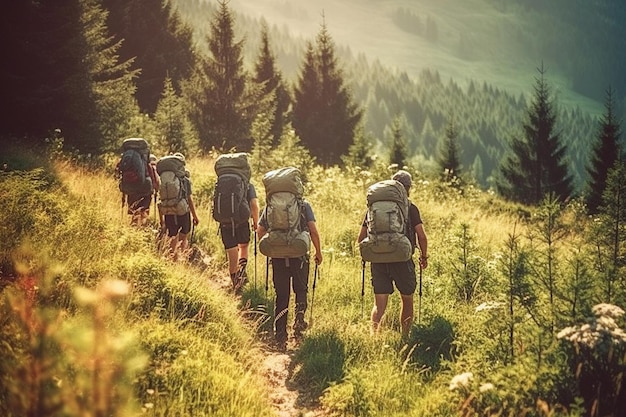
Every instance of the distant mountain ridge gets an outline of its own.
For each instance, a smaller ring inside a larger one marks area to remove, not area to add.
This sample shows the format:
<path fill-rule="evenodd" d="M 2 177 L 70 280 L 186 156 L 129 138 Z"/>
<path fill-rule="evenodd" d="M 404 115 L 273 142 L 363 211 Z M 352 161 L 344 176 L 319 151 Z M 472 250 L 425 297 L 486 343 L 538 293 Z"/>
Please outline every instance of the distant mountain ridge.
<path fill-rule="evenodd" d="M 557 90 L 561 105 L 578 106 L 595 114 L 600 112 L 605 89 L 610 85 L 616 90 L 620 103 L 626 96 L 626 29 L 620 22 L 626 21 L 626 2 L 601 0 L 450 0 L 429 1 L 425 0 L 320 0 L 313 2 L 306 0 L 234 0 L 229 3 L 233 9 L 251 18 L 264 18 L 272 25 L 289 30 L 295 38 L 313 39 L 323 18 L 339 47 L 347 47 L 356 55 L 361 53 L 371 60 L 378 59 L 389 67 L 415 77 L 425 68 L 436 70 L 445 78 L 449 77 L 462 84 L 471 80 L 488 83 L 517 95 L 528 90 L 536 69 L 543 61 L 548 71 L 548 76 Z M 248 41 L 255 36 L 248 33 Z"/>

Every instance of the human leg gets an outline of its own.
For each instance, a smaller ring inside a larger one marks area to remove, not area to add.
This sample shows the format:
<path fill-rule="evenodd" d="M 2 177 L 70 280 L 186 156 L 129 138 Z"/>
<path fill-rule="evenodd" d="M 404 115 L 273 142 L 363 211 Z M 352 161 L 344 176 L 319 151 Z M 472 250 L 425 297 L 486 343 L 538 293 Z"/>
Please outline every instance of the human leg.
<path fill-rule="evenodd" d="M 372 333 L 377 333 L 380 327 L 380 323 L 385 312 L 388 302 L 389 294 L 375 294 L 375 300 L 374 305 L 372 309 L 371 315 Z"/>
<path fill-rule="evenodd" d="M 416 287 L 416 283 L 415 266 L 413 261 L 410 260 L 405 263 L 397 263 L 389 268 L 396 286 L 401 295 L 401 302 L 402 302 L 400 319 L 402 332 L 403 337 L 408 337 L 413 321 L 414 314 L 413 297 Z"/>
<path fill-rule="evenodd" d="M 188 247 L 188 235 L 191 230 L 191 216 L 189 212 L 183 215 L 176 216 L 176 221 L 179 227 L 179 231 L 177 237 L 177 242 L 176 249 L 174 252 L 174 260 L 178 260 L 181 254 L 185 253 Z"/>
<path fill-rule="evenodd" d="M 305 320 L 305 316 L 307 308 L 308 281 L 310 264 L 308 260 L 290 259 L 290 268 L 293 279 L 292 284 L 293 290 L 295 294 L 295 311 L 293 329 L 296 337 L 300 337 L 303 331 L 307 329 L 308 325 Z"/>
<path fill-rule="evenodd" d="M 371 280 L 375 296 L 374 305 L 371 313 L 372 329 L 372 333 L 376 333 L 379 329 L 380 323 L 387 307 L 389 294 L 393 293 L 393 282 L 391 277 L 389 264 L 371 263 Z"/>
<path fill-rule="evenodd" d="M 243 285 L 246 282 L 247 278 L 246 270 L 248 259 L 250 236 L 250 226 L 248 221 L 237 226 L 236 231 L 236 235 L 238 246 L 237 274 L 240 281 L 239 285 Z"/>
<path fill-rule="evenodd" d="M 404 338 L 408 337 L 413 322 L 414 312 L 413 299 L 413 295 L 407 295 L 401 294 L 401 304 L 402 302 L 401 311 L 401 324 L 402 334 Z"/>
<path fill-rule="evenodd" d="M 275 335 L 277 342 L 282 343 L 286 343 L 287 339 L 287 321 L 290 292 L 290 273 L 285 263 L 285 259 L 272 259 L 272 264 L 273 282 L 276 295 L 275 304 L 275 317 L 274 321 Z"/>

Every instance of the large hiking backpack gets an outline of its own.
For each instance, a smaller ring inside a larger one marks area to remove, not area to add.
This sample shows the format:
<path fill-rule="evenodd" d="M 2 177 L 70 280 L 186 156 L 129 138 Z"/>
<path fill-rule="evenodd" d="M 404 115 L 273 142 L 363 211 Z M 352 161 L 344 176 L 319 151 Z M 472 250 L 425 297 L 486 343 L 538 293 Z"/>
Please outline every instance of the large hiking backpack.
<path fill-rule="evenodd" d="M 120 191 L 127 195 L 151 195 L 153 184 L 148 171 L 149 157 L 150 153 L 148 144 L 146 140 L 142 138 L 128 138 L 123 141 L 122 148 L 122 155 L 117 167 L 120 176 L 119 187 Z"/>
<path fill-rule="evenodd" d="M 363 261 L 375 263 L 387 263 L 408 261 L 411 257 L 413 252 L 412 245 L 407 235 L 409 228 L 409 202 L 405 187 L 399 182 L 395 180 L 384 180 L 369 186 L 367 193 L 367 213 L 366 217 L 367 229 L 367 237 L 359 243 L 359 247 Z"/>
<path fill-rule="evenodd" d="M 174 155 L 170 155 L 160 158 L 156 165 L 156 169 L 160 179 L 158 208 L 162 215 L 185 215 L 189 210 L 185 184 L 183 184 L 186 175 L 184 159 Z"/>
<path fill-rule="evenodd" d="M 222 224 L 229 224 L 233 229 L 238 225 L 248 221 L 251 214 L 250 205 L 247 199 L 251 171 L 247 157 L 247 153 L 239 152 L 241 153 L 225 154 L 221 155 L 217 158 L 214 166 L 217 177 L 213 200 L 212 213 L 213 219 Z"/>
<path fill-rule="evenodd" d="M 305 222 L 303 206 L 303 186 L 300 172 L 297 168 L 287 167 L 268 172 L 263 178 L 266 195 L 266 217 L 268 225 L 267 234 L 263 236 L 259 242 L 259 250 L 263 255 L 273 258 L 295 258 L 304 256 L 309 252 L 311 240 L 308 230 L 303 223 Z"/>

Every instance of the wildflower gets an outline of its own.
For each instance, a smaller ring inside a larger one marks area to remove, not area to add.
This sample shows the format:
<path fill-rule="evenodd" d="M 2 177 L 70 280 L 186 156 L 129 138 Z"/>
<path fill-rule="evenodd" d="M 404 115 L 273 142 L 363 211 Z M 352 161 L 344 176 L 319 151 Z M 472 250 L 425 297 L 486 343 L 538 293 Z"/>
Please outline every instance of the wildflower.
<path fill-rule="evenodd" d="M 120 298 L 127 295 L 129 291 L 129 285 L 126 281 L 120 280 L 106 280 L 102 285 L 102 294 L 107 297 L 113 299 Z"/>
<path fill-rule="evenodd" d="M 452 379 L 448 388 L 452 391 L 468 386 L 469 384 L 473 379 L 473 373 L 471 372 L 466 372 L 461 374 L 455 375 Z"/>
<path fill-rule="evenodd" d="M 479 387 L 479 391 L 482 393 L 492 390 L 495 388 L 493 384 L 491 383 L 484 383 Z"/>
<path fill-rule="evenodd" d="M 624 310 L 617 306 L 610 304 L 604 303 L 595 305 L 592 309 L 593 313 L 598 317 L 602 316 L 609 317 L 613 319 L 617 319 L 625 314 Z"/>
<path fill-rule="evenodd" d="M 484 302 L 475 308 L 475 312 L 486 311 L 500 308 L 503 304 L 499 302 Z"/>

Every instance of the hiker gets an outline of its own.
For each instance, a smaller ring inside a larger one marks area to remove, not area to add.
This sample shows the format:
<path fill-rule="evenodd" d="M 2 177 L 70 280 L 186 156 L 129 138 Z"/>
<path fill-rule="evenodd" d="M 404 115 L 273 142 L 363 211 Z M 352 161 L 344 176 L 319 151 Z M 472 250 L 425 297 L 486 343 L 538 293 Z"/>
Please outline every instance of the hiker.
<path fill-rule="evenodd" d="M 300 338 L 309 325 L 304 321 L 307 304 L 308 282 L 310 259 L 310 248 L 311 242 L 315 249 L 314 259 L 317 266 L 322 262 L 321 242 L 311 204 L 303 198 L 303 186 L 298 168 L 288 167 L 268 172 L 263 178 L 266 194 L 266 206 L 262 212 L 257 230 L 259 238 L 259 249 L 272 263 L 272 279 L 276 295 L 275 304 L 275 342 L 278 349 L 284 351 L 288 340 L 287 319 L 291 287 L 295 295 L 295 312 L 294 323 L 292 328 L 296 339 Z"/>
<path fill-rule="evenodd" d="M 214 219 L 219 222 L 219 229 L 221 238 L 227 257 L 229 275 L 233 290 L 239 293 L 247 282 L 247 274 L 246 270 L 249 254 L 249 245 L 251 236 L 250 217 L 252 221 L 252 230 L 256 232 L 259 216 L 259 208 L 257 194 L 254 186 L 250 181 L 251 171 L 246 152 L 219 155 L 214 166 L 217 176 L 213 202 L 212 214 Z"/>
<path fill-rule="evenodd" d="M 185 169 L 186 160 L 183 154 L 177 153 L 161 158 L 155 165 L 160 178 L 159 199 L 158 208 L 159 206 L 161 229 L 166 228 L 169 241 L 169 257 L 175 261 L 179 259 L 180 255 L 188 249 L 188 235 L 195 226 L 199 223 L 192 195 L 192 185 L 189 171 Z"/>
<path fill-rule="evenodd" d="M 138 226 L 144 226 L 148 218 L 154 184 L 157 180 L 155 172 L 150 168 L 149 159 L 149 146 L 146 140 L 142 138 L 128 138 L 123 141 L 121 158 L 117 165 L 116 170 L 119 174 L 120 180 L 119 187 L 122 192 L 122 207 L 126 204 L 128 205 L 127 214 L 131 215 L 131 225 Z"/>
<path fill-rule="evenodd" d="M 389 262 L 377 262 L 378 255 L 368 251 L 368 244 L 378 245 L 379 250 L 384 244 L 384 234 L 368 236 L 368 228 L 373 229 L 376 225 L 371 224 L 375 215 L 369 209 L 362 224 L 358 237 L 358 241 L 363 259 L 371 262 L 371 281 L 375 295 L 374 305 L 371 313 L 372 333 L 375 334 L 379 329 L 380 323 L 387 306 L 389 295 L 393 293 L 395 285 L 401 296 L 401 328 L 403 337 L 408 337 L 413 320 L 414 313 L 413 304 L 413 295 L 416 289 L 416 281 L 415 266 L 412 256 L 417 245 L 419 245 L 420 253 L 419 264 L 420 268 L 426 268 L 428 264 L 427 239 L 418 207 L 407 199 L 412 182 L 411 174 L 401 169 L 392 176 L 392 183 L 385 181 L 373 185 L 368 192 L 368 207 L 375 188 L 380 185 L 393 186 L 393 182 L 398 181 L 400 190 L 402 187 L 407 191 L 402 193 L 403 197 L 408 205 L 408 225 L 402 225 L 400 229 L 408 239 L 406 252 L 395 259 L 393 257 L 398 255 L 389 254 Z M 399 248 L 404 245 L 395 243 L 389 247 Z M 384 218 L 378 222 L 384 224 Z M 390 214 L 387 209 L 385 215 Z"/>

